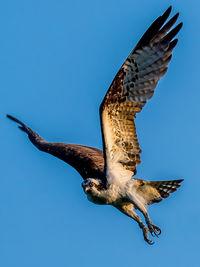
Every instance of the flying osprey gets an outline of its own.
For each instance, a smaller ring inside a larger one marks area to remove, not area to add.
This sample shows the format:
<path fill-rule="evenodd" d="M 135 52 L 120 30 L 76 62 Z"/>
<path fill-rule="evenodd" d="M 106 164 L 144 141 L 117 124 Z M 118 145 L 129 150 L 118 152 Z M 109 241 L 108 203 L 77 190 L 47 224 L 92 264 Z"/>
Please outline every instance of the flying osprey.
<path fill-rule="evenodd" d="M 83 178 L 82 186 L 89 200 L 97 204 L 101 204 L 112 205 L 128 216 L 135 220 L 143 232 L 144 239 L 150 244 L 154 243 L 148 238 L 148 231 L 153 235 L 157 236 L 161 233 L 161 229 L 152 223 L 147 210 L 147 205 L 159 202 L 164 198 L 166 198 L 180 186 L 182 179 L 166 181 L 148 181 L 132 177 L 136 174 L 136 168 L 140 163 L 140 156 L 141 150 L 137 138 L 134 120 L 136 114 L 140 112 L 146 103 L 146 101 L 152 97 L 157 84 L 160 79 L 166 72 L 172 56 L 172 52 L 178 40 L 174 38 L 181 28 L 183 23 L 179 24 L 171 30 L 179 15 L 178 13 L 165 23 L 171 12 L 171 5 L 163 15 L 157 18 L 147 30 L 131 53 L 125 61 L 113 81 L 100 106 L 100 115 L 103 144 L 103 153 L 100 149 L 80 145 L 60 143 L 50 143 L 41 138 L 38 134 L 17 119 L 9 115 L 7 117 L 20 124 L 19 128 L 28 134 L 30 141 L 40 150 L 51 154 L 63 160 L 75 168 Z M 145 216 L 146 226 L 142 221 L 135 211 L 136 208 Z"/>

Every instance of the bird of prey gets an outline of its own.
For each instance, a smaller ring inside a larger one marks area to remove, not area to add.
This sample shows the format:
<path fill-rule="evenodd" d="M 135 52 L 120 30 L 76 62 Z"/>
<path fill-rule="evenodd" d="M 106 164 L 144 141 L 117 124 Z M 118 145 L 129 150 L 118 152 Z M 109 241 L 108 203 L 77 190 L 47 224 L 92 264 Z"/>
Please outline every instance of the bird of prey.
<path fill-rule="evenodd" d="M 141 150 L 138 142 L 134 120 L 136 116 L 142 109 L 146 103 L 153 95 L 157 84 L 160 79 L 166 72 L 171 59 L 173 50 L 176 45 L 178 40 L 174 38 L 182 27 L 182 22 L 172 29 L 180 13 L 178 13 L 168 20 L 172 7 L 170 6 L 164 13 L 155 20 L 144 34 L 123 64 L 116 75 L 100 106 L 100 118 L 103 146 L 103 152 L 96 148 L 81 145 L 61 143 L 51 143 L 44 140 L 35 132 L 19 120 L 9 115 L 6 116 L 19 124 L 19 128 L 27 134 L 31 142 L 40 150 L 51 154 L 61 159 L 75 168 L 80 174 L 84 180 L 81 185 L 89 200 L 96 204 L 112 205 L 123 213 L 136 221 L 142 230 L 144 238 L 149 244 L 153 243 L 149 237 L 149 232 L 153 236 L 157 236 L 161 233 L 161 229 L 157 226 L 153 224 L 147 211 L 147 206 L 159 202 L 164 198 L 166 198 L 180 186 L 183 179 L 163 181 L 151 181 L 140 179 L 133 177 L 136 173 L 136 168 L 141 162 L 140 158 Z M 145 224 L 134 210 L 139 210 L 144 216 L 146 224 Z"/>

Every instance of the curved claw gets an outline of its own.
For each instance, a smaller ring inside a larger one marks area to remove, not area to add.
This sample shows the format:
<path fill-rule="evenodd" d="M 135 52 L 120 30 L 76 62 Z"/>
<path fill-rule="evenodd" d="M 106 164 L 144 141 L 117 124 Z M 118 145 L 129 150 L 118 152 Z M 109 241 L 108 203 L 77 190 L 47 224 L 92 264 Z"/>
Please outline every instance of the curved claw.
<path fill-rule="evenodd" d="M 148 242 L 148 244 L 153 245 L 155 242 L 151 240 L 148 240 L 151 242 Z"/>
<path fill-rule="evenodd" d="M 143 233 L 144 239 L 148 244 L 152 245 L 155 243 L 153 241 L 149 239 L 148 235 L 149 229 L 147 227 L 143 227 Z"/>
<path fill-rule="evenodd" d="M 160 235 L 162 231 L 161 230 L 158 226 L 152 224 L 152 225 L 155 229 L 156 230 L 158 235 Z"/>
<path fill-rule="evenodd" d="M 150 226 L 149 224 L 149 229 L 153 237 L 154 236 L 159 237 L 160 233 L 161 235 L 161 230 L 158 226 L 151 224 Z"/>

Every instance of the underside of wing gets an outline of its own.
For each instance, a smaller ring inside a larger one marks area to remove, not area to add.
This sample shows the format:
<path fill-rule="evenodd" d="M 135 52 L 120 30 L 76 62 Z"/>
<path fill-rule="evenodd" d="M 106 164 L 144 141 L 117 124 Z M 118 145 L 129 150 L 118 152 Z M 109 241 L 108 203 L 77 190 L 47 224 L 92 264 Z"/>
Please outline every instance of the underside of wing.
<path fill-rule="evenodd" d="M 146 103 L 153 95 L 157 84 L 159 80 L 166 72 L 172 56 L 172 52 L 177 43 L 177 39 L 173 39 L 182 27 L 182 22 L 171 30 L 171 28 L 177 20 L 179 14 L 177 14 L 165 23 L 171 11 L 171 7 L 169 7 L 164 14 L 156 19 L 143 36 L 124 63 L 117 74 L 110 87 L 100 107 L 101 123 L 103 139 L 105 164 L 106 171 L 108 179 L 108 183 L 112 183 L 115 176 L 121 177 L 124 176 L 124 179 L 129 179 L 132 175 L 136 174 L 136 167 L 140 162 L 140 156 L 141 150 L 137 138 L 134 120 L 136 113 L 140 112 Z"/>

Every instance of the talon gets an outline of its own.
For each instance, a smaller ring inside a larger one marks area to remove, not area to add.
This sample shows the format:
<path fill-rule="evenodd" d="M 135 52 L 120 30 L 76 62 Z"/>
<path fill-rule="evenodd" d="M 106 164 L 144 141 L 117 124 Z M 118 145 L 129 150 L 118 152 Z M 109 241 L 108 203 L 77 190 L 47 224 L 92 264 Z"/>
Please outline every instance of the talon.
<path fill-rule="evenodd" d="M 145 240 L 148 244 L 152 245 L 155 243 L 153 241 L 149 239 L 148 235 L 149 229 L 147 227 L 143 227 L 142 231 L 143 230 L 144 241 Z"/>
<path fill-rule="evenodd" d="M 152 224 L 152 225 L 155 229 L 157 231 L 157 235 L 160 235 L 161 233 L 161 229 L 157 226 Z"/>
<path fill-rule="evenodd" d="M 153 245 L 155 242 L 151 240 L 150 239 L 150 243 L 149 241 L 148 244 Z"/>
<path fill-rule="evenodd" d="M 158 226 L 151 224 L 153 223 L 148 222 L 148 227 L 150 232 L 153 237 L 155 237 L 153 236 L 159 237 L 160 233 L 161 235 L 161 230 Z"/>
<path fill-rule="evenodd" d="M 150 231 L 152 236 L 155 237 L 156 236 L 154 232 Z"/>
<path fill-rule="evenodd" d="M 160 235 L 162 231 L 161 230 L 159 227 L 156 229 L 158 233 L 158 235 Z"/>

